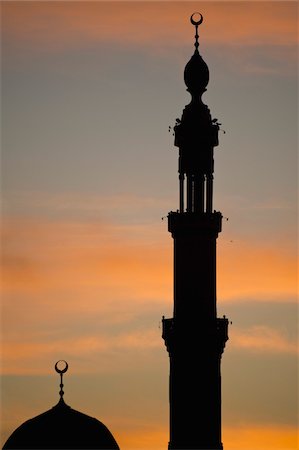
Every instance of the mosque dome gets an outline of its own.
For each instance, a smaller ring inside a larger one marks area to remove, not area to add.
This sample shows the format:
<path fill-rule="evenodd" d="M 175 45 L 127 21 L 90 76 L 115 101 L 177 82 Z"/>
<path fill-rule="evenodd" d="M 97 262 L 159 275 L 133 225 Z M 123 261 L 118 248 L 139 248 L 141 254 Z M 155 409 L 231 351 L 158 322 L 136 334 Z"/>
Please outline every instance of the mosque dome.
<path fill-rule="evenodd" d="M 119 450 L 119 447 L 110 431 L 103 423 L 96 419 L 73 409 L 65 403 L 63 399 L 62 382 L 61 383 L 60 400 L 56 406 L 49 410 L 25 422 L 13 432 L 4 445 L 3 450 L 10 449 L 32 449 L 80 449 L 115 450 Z"/>
<path fill-rule="evenodd" d="M 12 433 L 2 450 L 9 449 L 77 449 L 120 450 L 113 436 L 106 426 L 98 420 L 73 409 L 64 403 L 64 401 L 60 401 L 55 407 L 25 422 Z"/>

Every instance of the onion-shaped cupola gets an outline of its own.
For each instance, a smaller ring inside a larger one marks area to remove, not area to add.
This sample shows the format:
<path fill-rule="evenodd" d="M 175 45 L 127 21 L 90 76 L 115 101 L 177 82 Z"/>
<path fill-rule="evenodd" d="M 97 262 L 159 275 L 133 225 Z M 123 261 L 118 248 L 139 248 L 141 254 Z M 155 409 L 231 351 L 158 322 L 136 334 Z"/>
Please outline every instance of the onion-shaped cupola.
<path fill-rule="evenodd" d="M 198 38 L 199 40 L 198 30 L 198 26 L 203 22 L 203 16 L 199 13 L 195 13 L 190 17 L 191 22 L 195 27 L 196 32 L 195 37 L 195 50 L 193 55 L 187 64 L 184 71 L 184 80 L 188 91 L 191 95 L 193 100 L 200 98 L 205 91 L 209 81 L 209 70 L 207 65 L 199 53 L 198 49 L 199 45 Z M 199 16 L 199 20 L 195 20 L 195 16 Z"/>

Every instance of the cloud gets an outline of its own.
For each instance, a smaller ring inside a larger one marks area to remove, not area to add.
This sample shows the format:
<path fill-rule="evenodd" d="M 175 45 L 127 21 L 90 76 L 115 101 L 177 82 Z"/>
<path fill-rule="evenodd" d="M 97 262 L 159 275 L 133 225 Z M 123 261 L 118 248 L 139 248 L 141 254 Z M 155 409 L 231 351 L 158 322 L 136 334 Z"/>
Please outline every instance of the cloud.
<path fill-rule="evenodd" d="M 270 448 L 274 450 L 297 450 L 298 436 L 297 429 L 294 427 L 283 426 L 274 424 L 269 426 L 260 426 L 256 424 L 244 424 L 244 426 L 238 427 L 223 427 L 223 439 L 224 447 L 230 450 L 264 450 Z M 133 432 L 122 432 L 118 434 L 119 438 L 118 442 L 123 449 L 146 450 L 163 450 L 167 445 L 169 434 L 167 429 L 162 429 L 158 426 L 154 429 L 149 429 L 149 427 L 144 427 Z"/>
<path fill-rule="evenodd" d="M 23 196 L 25 214 L 27 204 L 27 216 L 7 216 L 3 222 L 3 288 L 2 331 L 6 347 L 3 370 L 7 373 L 28 373 L 29 367 L 25 359 L 37 354 L 47 368 L 48 357 L 62 359 L 58 349 L 69 349 L 69 357 L 83 359 L 91 372 L 95 359 L 104 358 L 103 370 L 116 370 L 118 356 L 126 366 L 124 355 L 132 355 L 139 352 L 139 343 L 148 350 L 147 357 L 161 345 L 159 329 L 157 336 L 146 323 L 146 319 L 154 322 L 156 328 L 161 314 L 171 315 L 173 302 L 173 244 L 164 222 L 152 220 L 155 213 L 155 200 L 121 196 L 112 199 L 75 197 L 62 195 L 53 199 L 41 196 L 32 197 L 29 204 Z M 296 298 L 296 256 L 291 253 L 283 240 L 272 245 L 253 240 L 245 242 L 236 236 L 235 242 L 227 244 L 219 239 L 218 252 L 218 302 L 263 301 L 280 302 L 286 298 Z M 232 342 L 239 347 L 259 351 L 262 347 L 266 351 L 293 352 L 295 346 L 273 330 L 256 328 L 238 332 Z M 139 208 L 140 214 L 134 216 L 133 223 L 125 212 L 133 207 Z M 40 373 L 41 365 L 33 366 L 34 373 Z M 84 348 L 89 355 L 90 364 L 84 356 Z M 115 209 L 119 215 L 113 216 Z"/>
<path fill-rule="evenodd" d="M 291 427 L 278 425 L 260 426 L 257 424 L 246 424 L 239 427 L 229 427 L 223 426 L 223 439 L 224 448 L 231 450 L 264 450 L 270 448 L 274 450 L 297 450 L 298 434 L 296 427 Z M 151 449 L 162 450 L 167 445 L 169 434 L 167 429 L 162 429 L 158 426 L 154 429 L 149 429 L 150 427 L 145 427 L 132 431 L 122 432 L 118 434 L 118 441 L 122 449 L 147 450 L 153 450 Z"/>
<path fill-rule="evenodd" d="M 284 353 L 297 355 L 298 351 L 298 346 L 296 341 L 289 339 L 283 332 L 267 326 L 255 326 L 245 329 L 239 329 L 232 326 L 230 328 L 230 347 L 238 349 L 245 349 L 252 352 L 265 353 L 278 353 L 276 354 Z"/>
<path fill-rule="evenodd" d="M 264 450 L 270 448 L 274 450 L 296 450 L 298 443 L 298 431 L 296 427 L 286 426 L 278 424 L 262 425 L 251 423 L 245 423 L 241 426 L 227 426 L 223 423 L 222 432 L 222 440 L 225 448 L 232 450 Z M 159 423 L 146 423 L 139 417 L 132 417 L 130 421 L 124 417 L 118 417 L 116 416 L 105 422 L 111 430 L 118 443 L 123 450 L 164 450 L 167 445 L 169 438 L 169 431 L 167 425 L 163 426 Z M 9 424 L 12 430 L 19 424 L 17 420 L 11 420 Z M 5 423 L 5 439 L 9 434 L 9 430 L 6 429 L 7 425 Z M 101 418 L 103 414 L 103 410 L 94 415 Z M 23 405 L 20 405 L 20 412 L 24 410 Z M 29 417 L 27 412 L 24 417 Z"/>
<path fill-rule="evenodd" d="M 171 248 L 160 246 L 153 236 L 147 241 L 145 237 L 148 226 L 139 225 L 125 226 L 103 223 L 82 223 L 78 222 L 31 220 L 26 219 L 22 221 L 16 219 L 7 224 L 8 230 L 4 238 L 4 292 L 11 295 L 22 293 L 36 295 L 53 291 L 80 290 L 89 292 L 93 289 L 99 289 L 110 298 L 117 292 L 122 298 L 159 300 L 165 296 L 167 287 L 171 279 Z M 63 303 L 60 308 L 65 309 Z"/>
<path fill-rule="evenodd" d="M 120 324 L 114 324 L 114 328 L 105 332 L 101 331 L 101 324 L 99 324 L 97 332 L 87 333 L 83 332 L 74 324 L 71 336 L 61 336 L 61 330 L 55 330 L 55 325 L 52 332 L 27 332 L 21 340 L 16 336 L 3 339 L 2 356 L 4 362 L 2 374 L 20 374 L 24 375 L 43 374 L 48 374 L 51 369 L 48 361 L 55 361 L 63 357 L 73 364 L 72 373 L 117 373 L 120 368 L 124 370 L 131 369 L 136 366 L 150 367 L 153 362 L 158 360 L 158 353 L 163 350 L 163 343 L 160 330 L 155 322 L 149 328 L 144 319 L 140 319 L 140 323 L 144 323 L 141 330 L 132 319 L 124 326 Z M 229 335 L 229 348 L 256 353 L 298 355 L 298 347 L 296 341 L 289 338 L 281 331 L 267 326 L 255 326 L 245 329 L 236 328 L 231 325 Z"/>
<path fill-rule="evenodd" d="M 33 43 L 38 41 L 44 50 L 54 50 L 58 51 L 66 47 L 78 47 L 104 42 L 115 43 L 120 46 L 126 45 L 151 46 L 156 48 L 164 46 L 176 46 L 180 43 L 190 43 L 193 33 L 189 22 L 190 8 L 194 10 L 194 4 L 186 2 L 172 2 L 170 9 L 168 2 L 69 2 L 7 2 L 3 5 L 4 25 L 4 33 L 11 39 L 16 39 Z M 288 45 L 293 42 L 296 32 L 296 5 L 292 5 L 288 2 L 271 3 L 271 9 L 266 2 L 252 2 L 243 4 L 239 2 L 226 2 L 220 3 L 206 2 L 201 5 L 201 10 L 205 18 L 201 31 L 204 36 L 205 41 L 223 45 L 242 46 L 248 46 L 265 44 Z"/>
<path fill-rule="evenodd" d="M 139 236 L 137 227 L 142 223 L 144 231 L 146 223 L 152 230 L 152 236 L 154 227 L 161 218 L 159 214 L 169 208 L 171 204 L 171 199 L 164 197 L 162 192 L 158 197 L 143 196 L 125 193 L 119 194 L 100 195 L 89 192 L 83 194 L 79 192 L 67 192 L 51 193 L 36 191 L 17 191 L 10 192 L 8 196 L 3 198 L 3 215 L 12 218 L 16 215 L 21 215 L 28 219 L 41 216 L 48 219 L 50 223 L 52 219 L 62 223 L 65 220 L 72 220 L 80 223 L 85 222 L 92 222 L 98 226 L 110 225 L 107 221 L 113 221 L 114 231 L 119 224 L 124 231 L 125 224 L 129 221 L 130 225 L 127 227 L 126 232 L 133 231 L 135 225 L 134 233 L 135 239 Z M 148 233 L 149 229 L 145 231 Z"/>
<path fill-rule="evenodd" d="M 228 427 L 224 425 L 223 430 L 223 440 L 224 446 L 230 450 L 263 450 L 267 449 L 280 450 L 296 450 L 298 443 L 298 431 L 296 427 L 286 426 L 275 424 L 264 426 L 252 423 L 244 423 L 243 426 L 235 427 Z"/>
<path fill-rule="evenodd" d="M 31 296 L 34 304 L 42 295 L 44 303 L 48 302 L 52 293 L 52 308 L 56 313 L 56 306 L 65 311 L 70 305 L 69 292 L 74 295 L 72 306 L 74 310 L 80 311 L 80 295 L 89 298 L 89 309 L 102 308 L 95 296 L 107 300 L 130 299 L 134 302 L 153 301 L 169 301 L 172 296 L 172 243 L 164 225 L 149 223 L 121 223 L 109 222 L 103 218 L 97 222 L 74 219 L 52 219 L 15 217 L 7 220 L 4 226 L 3 252 L 4 262 L 3 277 L 5 294 L 11 296 L 23 295 Z M 296 297 L 297 282 L 296 273 L 296 255 L 289 252 L 284 242 L 264 244 L 258 241 L 246 242 L 236 237 L 233 243 L 226 244 L 219 239 L 218 252 L 218 297 L 220 301 L 231 301 L 251 298 L 257 300 L 277 300 Z M 65 295 L 64 302 L 59 300 Z"/>
<path fill-rule="evenodd" d="M 140 427 L 132 430 L 124 430 L 117 433 L 118 438 L 117 441 L 119 445 L 122 449 L 143 450 L 165 450 L 167 447 L 169 439 L 169 434 L 167 428 L 163 428 L 158 424 L 146 426 L 146 424 L 142 424 Z"/>
<path fill-rule="evenodd" d="M 96 334 L 82 335 L 76 329 L 71 338 L 57 338 L 54 332 L 47 335 L 37 334 L 30 336 L 30 332 L 20 340 L 4 339 L 2 347 L 2 356 L 4 363 L 2 369 L 2 374 L 37 375 L 52 373 L 52 367 L 49 367 L 49 361 L 55 362 L 63 357 L 72 364 L 72 373 L 116 373 L 120 370 L 132 369 L 140 364 L 144 367 L 149 366 L 153 363 L 153 350 L 163 348 L 161 333 L 157 327 L 149 329 L 135 330 L 126 330 L 120 331 L 116 326 L 113 334 L 103 333 L 99 330 Z"/>
<path fill-rule="evenodd" d="M 221 300 L 239 301 L 243 298 L 249 298 L 256 301 L 261 300 L 279 301 L 283 298 L 288 298 L 292 299 L 297 297 L 297 256 L 290 247 L 287 239 L 283 238 L 278 242 L 269 242 L 265 243 L 252 239 L 245 241 L 236 237 L 233 242 L 227 243 L 219 241 L 218 252 L 218 298 Z"/>

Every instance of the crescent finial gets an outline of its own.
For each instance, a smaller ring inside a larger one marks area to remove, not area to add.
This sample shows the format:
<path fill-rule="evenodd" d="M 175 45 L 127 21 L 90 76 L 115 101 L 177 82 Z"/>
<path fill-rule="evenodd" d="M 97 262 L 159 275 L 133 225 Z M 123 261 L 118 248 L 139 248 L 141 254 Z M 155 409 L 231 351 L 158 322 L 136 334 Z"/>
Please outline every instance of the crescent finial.
<path fill-rule="evenodd" d="M 55 367 L 55 371 L 60 374 L 61 374 L 65 373 L 68 369 L 68 363 L 64 360 L 60 360 L 56 362 Z M 66 366 L 62 369 L 59 369 L 58 365 L 60 364 L 58 363 L 64 363 L 65 365 Z"/>
<path fill-rule="evenodd" d="M 198 52 L 199 43 L 198 42 L 199 35 L 198 34 L 198 26 L 203 22 L 203 18 L 202 14 L 198 13 L 199 12 L 195 12 L 191 15 L 190 20 L 191 22 L 195 27 L 196 32 L 195 37 L 195 42 L 194 47 L 195 45 L 196 52 Z M 194 16 L 198 15 L 197 16 L 199 15 L 199 20 L 195 20 L 194 17 Z"/>
<path fill-rule="evenodd" d="M 63 397 L 64 393 L 63 388 L 64 387 L 63 380 L 63 375 L 68 369 L 68 363 L 64 360 L 60 360 L 56 362 L 55 367 L 55 371 L 60 374 L 60 393 L 59 391 L 60 397 L 60 401 L 63 405 L 64 404 Z M 61 369 L 60 370 L 59 365 L 60 363 L 64 363 L 64 367 Z"/>
<path fill-rule="evenodd" d="M 191 15 L 190 19 L 191 23 L 196 26 L 200 25 L 203 21 L 203 16 L 199 12 L 195 12 Z M 200 19 L 196 21 L 195 19 L 194 21 L 194 17 L 195 15 L 199 15 L 200 17 Z"/>

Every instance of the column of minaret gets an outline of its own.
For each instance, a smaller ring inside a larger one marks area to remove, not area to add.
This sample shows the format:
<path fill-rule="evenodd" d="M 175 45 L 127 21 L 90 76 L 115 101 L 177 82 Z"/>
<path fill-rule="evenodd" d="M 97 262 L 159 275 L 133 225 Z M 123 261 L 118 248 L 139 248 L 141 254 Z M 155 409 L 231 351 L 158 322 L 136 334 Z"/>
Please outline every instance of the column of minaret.
<path fill-rule="evenodd" d="M 179 209 L 180 213 L 187 212 L 203 212 L 212 213 L 213 207 L 213 174 L 201 175 L 192 175 L 186 176 L 186 183 L 187 189 L 185 190 L 185 174 L 181 173 L 179 176 L 180 187 L 179 192 L 180 199 L 179 204 Z M 186 191 L 186 199 L 185 197 L 185 193 Z M 184 208 L 186 203 L 186 209 Z"/>

